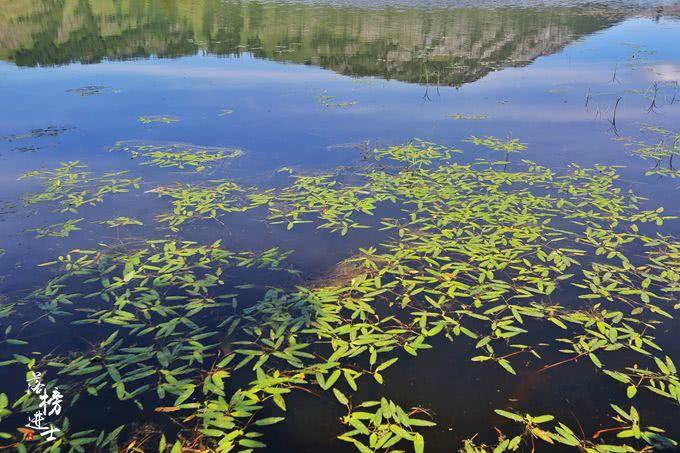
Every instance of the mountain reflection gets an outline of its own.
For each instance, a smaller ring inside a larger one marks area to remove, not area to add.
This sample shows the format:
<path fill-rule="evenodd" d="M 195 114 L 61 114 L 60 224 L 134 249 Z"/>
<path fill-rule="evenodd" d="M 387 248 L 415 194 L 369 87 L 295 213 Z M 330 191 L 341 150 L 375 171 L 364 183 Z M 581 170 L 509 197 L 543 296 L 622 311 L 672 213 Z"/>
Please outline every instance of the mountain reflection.
<path fill-rule="evenodd" d="M 202 52 L 222 56 L 237 56 L 244 53 L 271 60 L 319 66 L 347 75 L 372 76 L 409 82 L 457 86 L 478 79 L 494 69 L 525 64 L 539 56 L 553 53 L 579 37 L 607 28 L 629 15 L 624 10 L 599 7 L 485 8 L 370 7 L 264 2 L 241 2 L 213 0 L 4 0 L 0 15 L 0 58 L 20 66 L 47 66 L 79 62 L 84 63 L 150 57 L 175 57 Z"/>

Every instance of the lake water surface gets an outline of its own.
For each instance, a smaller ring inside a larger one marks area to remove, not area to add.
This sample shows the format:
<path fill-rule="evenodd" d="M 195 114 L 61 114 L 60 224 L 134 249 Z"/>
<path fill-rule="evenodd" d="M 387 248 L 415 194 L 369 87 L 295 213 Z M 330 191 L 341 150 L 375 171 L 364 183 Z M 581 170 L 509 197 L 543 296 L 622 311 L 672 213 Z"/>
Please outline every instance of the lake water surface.
<path fill-rule="evenodd" d="M 414 451 L 458 451 L 468 438 L 489 451 L 511 438 L 521 451 L 566 451 L 614 445 L 672 451 L 680 437 L 680 380 L 671 362 L 680 358 L 677 316 L 680 305 L 680 82 L 680 3 L 648 1 L 473 2 L 133 0 L 2 0 L 0 14 L 0 391 L 9 401 L 7 414 L 0 408 L 0 446 L 31 451 L 157 451 L 164 444 L 171 451 L 245 451 Z M 63 408 L 43 421 L 60 429 L 56 440 L 41 439 L 28 420 L 41 410 L 37 396 L 26 390 L 26 374 L 41 372 L 48 389 L 64 394 Z M 412 426 L 396 420 L 349 421 L 360 403 L 384 398 L 436 426 Z M 639 412 L 641 423 L 621 416 L 610 404 Z M 571 428 L 579 442 L 562 441 L 558 421 Z M 543 250 L 575 259 L 564 268 Z M 554 420 L 533 423 L 525 414 L 555 416 Z M 534 279 L 555 282 L 556 288 L 534 287 Z M 375 444 L 388 431 L 396 445 Z M 217 248 L 235 255 L 215 257 Z M 462 282 L 457 294 L 450 281 Z"/>

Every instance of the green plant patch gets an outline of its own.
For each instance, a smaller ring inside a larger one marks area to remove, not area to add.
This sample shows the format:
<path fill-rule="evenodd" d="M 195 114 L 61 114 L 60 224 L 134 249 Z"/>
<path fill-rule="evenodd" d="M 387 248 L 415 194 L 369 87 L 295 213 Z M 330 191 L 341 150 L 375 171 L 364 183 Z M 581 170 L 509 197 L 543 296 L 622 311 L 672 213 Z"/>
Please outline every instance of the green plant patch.
<path fill-rule="evenodd" d="M 472 136 L 466 141 L 489 149 L 495 151 L 506 152 L 506 153 L 523 151 L 527 149 L 526 144 L 522 143 L 517 139 L 501 139 L 493 136 L 481 137 Z"/>
<path fill-rule="evenodd" d="M 174 116 L 168 115 L 148 115 L 144 116 L 139 116 L 137 119 L 140 123 L 145 124 L 152 124 L 156 123 L 161 124 L 170 124 L 179 122 L 180 120 L 179 118 Z"/>
<path fill-rule="evenodd" d="M 200 172 L 210 168 L 216 164 L 242 156 L 243 152 L 238 149 L 219 147 L 212 147 L 178 143 L 162 143 L 118 142 L 109 150 L 114 151 L 125 151 L 133 158 L 142 160 L 142 165 L 148 165 L 163 168 L 177 168 L 181 170 L 188 169 Z"/>
<path fill-rule="evenodd" d="M 479 121 L 488 119 L 488 115 L 484 114 L 471 114 L 457 113 L 455 114 L 450 114 L 449 117 L 455 120 L 456 120 Z"/>
<path fill-rule="evenodd" d="M 676 168 L 678 164 L 677 162 L 680 157 L 680 134 L 654 126 L 648 125 L 643 125 L 641 131 L 651 137 L 646 141 L 628 138 L 617 138 L 617 140 L 622 141 L 631 153 L 643 159 L 654 163 L 654 167 L 645 172 L 646 175 L 650 175 L 667 176 L 673 178 L 680 178 L 680 169 Z"/>
<path fill-rule="evenodd" d="M 28 172 L 19 177 L 18 180 L 33 179 L 39 179 L 44 186 L 44 191 L 27 195 L 23 197 L 25 203 L 29 205 L 44 203 L 56 204 L 58 212 L 68 212 L 77 213 L 82 206 L 93 206 L 103 202 L 106 197 L 113 194 L 128 192 L 132 189 L 138 189 L 142 178 L 127 178 L 127 172 L 112 172 L 97 176 L 88 171 L 86 166 L 77 161 L 64 163 L 52 170 L 36 170 Z"/>
<path fill-rule="evenodd" d="M 526 373 L 559 373 L 579 361 L 619 391 L 611 407 L 614 423 L 594 433 L 582 433 L 548 413 L 534 416 L 521 399 L 488 415 L 508 420 L 501 431 L 472 434 L 461 447 L 466 452 L 519 451 L 559 445 L 589 452 L 631 452 L 676 447 L 676 440 L 664 436 L 666 428 L 647 423 L 656 413 L 634 407 L 641 394 L 675 411 L 680 405 L 680 379 L 670 350 L 656 334 L 675 327 L 680 292 L 680 241 L 661 233 L 661 226 L 676 219 L 624 187 L 616 168 L 571 166 L 557 171 L 524 159 L 511 167 L 482 160 L 458 163 L 459 149 L 418 140 L 409 143 L 375 150 L 360 171 L 352 174 L 290 175 L 290 184 L 267 191 L 222 180 L 157 188 L 151 192 L 171 200 L 173 211 L 157 218 L 177 232 L 190 221 L 218 220 L 224 215 L 260 215 L 283 234 L 303 223 L 342 237 L 369 228 L 382 230 L 384 238 L 358 250 L 323 279 L 282 284 L 281 275 L 297 275 L 285 263 L 290 254 L 273 247 L 260 252 L 227 250 L 218 242 L 207 244 L 170 239 L 128 242 L 89 250 L 75 249 L 42 266 L 52 269 L 49 279 L 33 292 L 2 311 L 12 323 L 5 340 L 13 352 L 0 365 L 14 368 L 19 376 L 29 369 L 48 370 L 49 384 L 64 388 L 76 409 L 84 399 L 107 398 L 153 410 L 172 421 L 173 432 L 136 433 L 129 425 L 111 433 L 87 434 L 65 427 L 61 446 L 96 443 L 145 445 L 149 448 L 227 452 L 267 447 L 267 426 L 285 422 L 291 394 L 301 391 L 317 394 L 345 410 L 338 442 L 348 442 L 361 452 L 424 451 L 428 432 L 438 422 L 425 407 L 405 410 L 380 391 L 371 401 L 359 402 L 358 391 L 387 383 L 406 361 L 420 361 L 422 352 L 446 344 L 468 353 L 471 367 L 494 367 L 513 379 L 522 379 Z M 69 324 L 95 326 L 84 348 L 33 354 L 20 326 L 28 322 L 44 329 Z M 27 413 L 37 404 L 27 393 L 13 398 L 12 411 Z M 74 163 L 66 175 L 85 171 Z M 8 433 L 10 441 L 23 442 L 16 434 Z M 41 177 L 54 181 L 53 171 Z"/>
<path fill-rule="evenodd" d="M 35 238 L 54 237 L 68 237 L 72 232 L 81 230 L 77 225 L 84 219 L 71 219 L 64 222 L 27 230 L 27 231 L 36 233 Z"/>

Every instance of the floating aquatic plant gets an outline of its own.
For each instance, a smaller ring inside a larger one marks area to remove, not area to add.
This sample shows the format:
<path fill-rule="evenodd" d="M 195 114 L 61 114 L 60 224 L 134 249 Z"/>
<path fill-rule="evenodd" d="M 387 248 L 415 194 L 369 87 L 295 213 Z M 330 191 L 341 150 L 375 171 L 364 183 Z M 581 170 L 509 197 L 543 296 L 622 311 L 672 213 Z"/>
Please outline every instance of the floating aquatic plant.
<path fill-rule="evenodd" d="M 119 228 L 125 226 L 142 226 L 143 224 L 142 222 L 136 219 L 122 216 L 121 216 L 107 220 L 99 222 L 100 223 L 106 225 L 111 228 Z"/>
<path fill-rule="evenodd" d="M 653 135 L 656 139 L 654 143 L 638 140 L 626 138 L 620 138 L 629 149 L 630 147 L 630 152 L 646 160 L 650 160 L 655 162 L 655 166 L 644 173 L 650 175 L 668 176 L 672 178 L 680 178 L 680 170 L 674 167 L 674 160 L 676 156 L 680 156 L 680 133 L 670 132 L 672 131 L 649 125 L 643 125 L 642 131 Z"/>
<path fill-rule="evenodd" d="M 626 401 L 642 392 L 680 406 L 677 367 L 654 333 L 680 309 L 680 242 L 653 231 L 674 218 L 621 186 L 616 168 L 571 166 L 557 172 L 525 159 L 508 171 L 500 171 L 492 162 L 457 163 L 456 149 L 417 140 L 405 145 L 375 150 L 363 171 L 348 178 L 332 174 L 310 176 L 293 175 L 290 186 L 264 191 L 224 181 L 161 187 L 152 191 L 172 200 L 174 211 L 158 218 L 176 230 L 190 220 L 216 219 L 266 205 L 270 222 L 291 229 L 305 223 L 345 235 L 356 228 L 380 228 L 388 238 L 362 249 L 346 261 L 342 278 L 321 280 L 314 284 L 262 290 L 256 301 L 239 308 L 239 292 L 254 289 L 229 280 L 239 268 L 260 268 L 264 272 L 288 272 L 283 263 L 288 254 L 273 249 L 258 253 L 227 251 L 220 245 L 164 240 L 90 250 L 74 250 L 45 265 L 59 269 L 54 277 L 11 309 L 16 323 L 29 303 L 44 314 L 37 319 L 97 326 L 90 348 L 32 357 L 16 353 L 0 365 L 17 367 L 28 365 L 53 371 L 74 398 L 94 398 L 112 391 L 119 400 L 150 407 L 174 420 L 179 432 L 171 447 L 223 451 L 266 447 L 261 427 L 285 421 L 288 395 L 298 390 L 324 392 L 348 408 L 348 431 L 339 437 L 364 451 L 406 447 L 421 451 L 426 443 L 420 428 L 432 423 L 382 397 L 365 405 L 352 406 L 355 394 L 368 380 L 383 384 L 400 364 L 447 340 L 469 351 L 471 361 L 518 374 L 517 361 L 521 356 L 524 372 L 556 372 L 582 359 L 621 388 Z M 602 433 L 624 433 L 602 443 L 583 438 L 548 414 L 535 416 L 504 409 L 495 413 L 520 425 L 520 432 L 491 446 L 468 441 L 463 447 L 468 452 L 504 451 L 539 442 L 569 446 L 588 451 L 635 451 L 628 439 L 638 439 L 653 446 L 674 445 L 660 429 L 641 425 L 638 411 L 615 408 L 617 426 Z M 551 337 L 536 343 L 528 333 L 542 325 Z M 564 355 L 563 361 L 545 362 L 546 350 Z M 165 435 L 155 435 L 159 446 L 170 447 Z M 266 278 L 257 278 L 258 288 L 267 287 Z"/>
<path fill-rule="evenodd" d="M 144 124 L 150 124 L 154 123 L 167 124 L 175 123 L 180 121 L 178 117 L 166 115 L 150 115 L 148 116 L 139 116 L 138 121 Z"/>
<path fill-rule="evenodd" d="M 237 184 L 229 181 L 213 180 L 206 185 L 178 184 L 174 186 L 164 186 L 151 190 L 160 197 L 167 197 L 172 200 L 173 212 L 159 215 L 158 220 L 167 223 L 172 230 L 177 231 L 181 225 L 189 221 L 197 220 L 216 219 L 227 213 L 244 212 L 269 203 L 271 197 L 267 192 L 257 193 L 251 193 Z"/>
<path fill-rule="evenodd" d="M 11 410 L 9 408 L 9 399 L 5 393 L 0 393 L 0 423 L 4 419 L 11 414 Z M 8 433 L 0 432 L 0 438 L 6 439 L 13 437 Z"/>
<path fill-rule="evenodd" d="M 584 283 L 574 282 L 574 286 L 586 290 L 579 298 L 622 302 L 634 308 L 624 324 L 618 325 L 625 316 L 618 311 L 602 312 L 603 316 L 614 319 L 610 337 L 623 341 L 630 339 L 632 351 L 640 348 L 637 343 L 655 345 L 652 338 L 644 333 L 647 325 L 634 317 L 646 311 L 665 317 L 671 315 L 651 300 L 670 301 L 678 291 L 677 256 L 678 243 L 639 235 L 636 223 L 663 224 L 662 209 L 647 211 L 637 209 L 638 197 L 625 195 L 613 185 L 617 177 L 615 170 L 602 167 L 592 170 L 574 167 L 569 175 L 561 176 L 526 161 L 529 170 L 515 173 L 498 172 L 481 164 L 445 166 L 413 173 L 382 175 L 381 170 L 366 174 L 370 182 L 363 186 L 343 186 L 325 176 L 307 180 L 303 190 L 316 204 L 302 205 L 292 213 L 297 213 L 296 223 L 309 222 L 302 215 L 316 213 L 321 221 L 328 221 L 328 212 L 344 212 L 343 220 L 360 205 L 371 207 L 364 212 L 369 215 L 379 202 L 402 200 L 412 207 L 405 222 L 387 219 L 382 220 L 385 229 L 399 231 L 399 243 L 387 246 L 387 255 L 380 255 L 379 263 L 372 264 L 375 252 L 365 259 L 368 268 L 388 272 L 386 263 L 394 262 L 395 270 L 407 266 L 413 271 L 419 261 L 433 265 L 440 260 L 446 271 L 428 268 L 421 282 L 416 275 L 398 277 L 404 288 L 419 288 L 427 281 L 435 282 L 447 275 L 439 288 L 427 287 L 429 304 L 437 306 L 450 297 L 470 298 L 474 307 L 507 299 L 518 300 L 552 294 L 562 282 L 569 282 L 573 275 L 567 271 L 591 250 L 613 264 L 594 263 L 583 271 Z M 568 323 L 587 328 L 599 319 L 592 313 L 532 303 L 528 306 L 514 304 L 489 308 L 484 316 L 469 314 L 472 318 L 493 320 L 491 335 L 480 335 L 455 323 L 452 327 L 479 341 L 476 347 L 487 353 L 474 357 L 475 361 L 493 361 L 514 374 L 511 364 L 490 345 L 494 342 L 507 340 L 528 331 L 517 324 L 522 317 L 542 318 L 566 329 Z M 582 336 L 574 338 L 573 344 L 580 345 L 573 354 L 589 356 L 597 367 L 603 366 L 594 352 L 621 349 Z M 647 254 L 651 266 L 635 268 L 621 250 L 626 244 L 637 240 L 651 249 Z M 550 219 L 560 212 L 576 229 L 570 232 L 550 227 Z M 518 272 L 512 284 L 495 276 L 500 270 Z M 532 186 L 559 193 L 557 197 L 536 195 L 530 190 Z M 395 297 L 405 305 L 412 304 L 412 295 L 402 294 Z M 499 249 L 511 237 L 519 248 Z M 631 226 L 628 232 L 614 232 L 624 221 Z M 570 242 L 574 245 L 555 249 L 548 244 Z M 532 347 L 516 345 L 520 349 L 538 356 Z M 459 225 L 452 231 L 444 229 L 447 224 Z M 398 261 L 398 256 L 410 257 L 404 264 Z M 471 271 L 470 281 L 460 277 Z M 469 316 L 464 309 L 458 316 Z M 598 327 L 603 330 L 606 324 L 599 322 Z M 428 249 L 437 253 L 428 257 Z M 517 185 L 517 192 L 508 189 Z M 313 194 L 322 190 L 323 196 Z"/>
<path fill-rule="evenodd" d="M 70 212 L 75 213 L 83 206 L 91 206 L 101 203 L 107 195 L 128 192 L 131 188 L 138 189 L 142 178 L 130 178 L 126 177 L 127 172 L 114 172 L 96 176 L 87 170 L 87 166 L 81 164 L 77 161 L 64 163 L 52 170 L 37 170 L 28 172 L 17 178 L 20 180 L 36 178 L 43 182 L 45 188 L 43 192 L 30 194 L 24 197 L 24 201 L 29 205 L 41 203 L 57 203 L 59 212 Z"/>
<path fill-rule="evenodd" d="M 652 451 L 656 449 L 667 449 L 677 447 L 677 442 L 663 436 L 664 430 L 652 426 L 642 427 L 638 411 L 633 406 L 627 411 L 612 403 L 611 407 L 616 414 L 613 419 L 617 422 L 617 426 L 600 430 L 589 439 L 580 438 L 572 429 L 562 422 L 555 422 L 555 417 L 551 415 L 532 416 L 499 409 L 495 411 L 500 416 L 522 425 L 524 431 L 512 437 L 508 437 L 502 432 L 498 430 L 498 443 L 494 445 L 478 444 L 472 439 L 466 440 L 462 449 L 461 453 L 482 453 L 516 451 L 524 444 L 530 444 L 532 450 L 536 449 L 537 443 L 547 446 L 546 444 L 567 446 L 584 452 L 601 453 Z M 641 449 L 628 445 L 621 445 L 620 440 L 616 443 L 606 443 L 595 440 L 608 433 L 616 433 L 617 439 L 629 439 L 642 440 L 647 445 Z"/>
<path fill-rule="evenodd" d="M 428 166 L 435 162 L 450 159 L 454 153 L 461 153 L 461 150 L 455 148 L 437 144 L 422 140 L 416 139 L 410 143 L 373 150 L 374 155 L 377 160 L 386 159 L 402 164 L 406 164 L 409 168 Z"/>
<path fill-rule="evenodd" d="M 349 425 L 353 429 L 337 437 L 340 439 L 352 443 L 361 452 L 392 451 L 395 446 L 402 445 L 404 441 L 408 442 L 416 453 L 422 453 L 425 448 L 425 439 L 415 428 L 435 426 L 434 422 L 414 417 L 414 415 L 423 412 L 415 408 L 408 413 L 391 401 L 383 398 L 379 401 L 369 401 L 363 402 L 355 407 L 350 407 L 349 412 L 342 420 L 343 424 Z M 338 391 L 336 395 L 342 404 L 349 404 L 348 400 Z M 362 442 L 359 438 L 367 438 Z"/>
<path fill-rule="evenodd" d="M 73 404 L 82 397 L 97 397 L 101 392 L 113 390 L 120 401 L 132 401 L 141 408 L 141 396 L 152 390 L 159 399 L 171 398 L 172 406 L 158 406 L 157 413 L 196 409 L 205 424 L 202 435 L 215 437 L 209 430 L 225 429 L 230 411 L 238 419 L 245 417 L 244 427 L 251 423 L 244 414 L 252 403 L 253 388 L 247 396 L 238 392 L 231 397 L 230 409 L 219 404 L 225 394 L 222 380 L 229 377 L 226 367 L 233 358 L 233 354 L 214 362 L 219 353 L 217 331 L 211 331 L 197 324 L 204 315 L 226 306 L 234 306 L 236 294 L 225 294 L 218 290 L 224 283 L 223 269 L 239 267 L 279 270 L 288 253 L 272 249 L 260 253 L 232 252 L 222 249 L 218 242 L 205 246 L 189 242 L 165 241 L 151 241 L 134 251 L 129 248 L 94 251 L 75 250 L 53 262 L 43 265 L 60 267 L 63 272 L 27 298 L 25 303 L 35 303 L 50 321 L 55 322 L 72 311 L 76 316 L 73 324 L 96 324 L 103 337 L 89 350 L 69 353 L 63 356 L 50 355 L 39 361 L 16 354 L 13 360 L 1 362 L 2 366 L 21 364 L 51 370 L 63 385 Z M 242 432 L 229 438 L 243 446 L 256 442 L 251 435 Z M 90 294 L 66 294 L 63 290 L 75 284 L 90 290 Z M 211 398 L 204 405 L 186 401 L 195 392 Z M 210 361 L 216 368 L 208 373 L 204 383 L 201 369 Z M 264 426 L 277 421 L 263 418 L 255 421 L 253 426 Z M 19 402 L 24 411 L 30 409 L 30 402 L 24 397 Z M 219 411 L 219 417 L 211 422 L 214 411 Z"/>
<path fill-rule="evenodd" d="M 68 237 L 72 232 L 81 230 L 77 225 L 84 219 L 80 218 L 81 219 L 70 219 L 64 222 L 27 230 L 28 231 L 36 233 L 35 238 L 53 237 Z"/>
<path fill-rule="evenodd" d="M 517 139 L 508 139 L 506 140 L 490 136 L 479 138 L 481 137 L 472 136 L 466 141 L 476 145 L 485 147 L 491 150 L 505 152 L 519 152 L 527 149 L 526 144 L 522 143 Z"/>
<path fill-rule="evenodd" d="M 471 114 L 455 113 L 457 114 L 453 114 L 447 115 L 451 118 L 455 120 L 460 120 L 477 121 L 484 120 L 488 119 L 488 115 L 484 114 Z"/>
<path fill-rule="evenodd" d="M 132 158 L 139 158 L 143 160 L 142 165 L 148 165 L 166 168 L 191 169 L 197 171 L 203 171 L 215 164 L 222 161 L 239 157 L 243 154 L 242 150 L 220 147 L 214 147 L 177 143 L 157 143 L 153 144 L 138 142 L 118 142 L 109 150 L 128 152 Z"/>

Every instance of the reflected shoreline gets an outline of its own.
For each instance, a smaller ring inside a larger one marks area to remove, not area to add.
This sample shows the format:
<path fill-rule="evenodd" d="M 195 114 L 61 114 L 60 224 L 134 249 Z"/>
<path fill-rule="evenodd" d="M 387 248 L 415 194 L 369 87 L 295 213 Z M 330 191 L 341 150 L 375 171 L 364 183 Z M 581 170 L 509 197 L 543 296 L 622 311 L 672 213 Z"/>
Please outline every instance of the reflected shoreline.
<path fill-rule="evenodd" d="M 535 9 L 511 7 L 493 8 L 396 7 L 392 4 L 374 7 L 307 3 L 191 1 L 186 0 L 139 2 L 135 1 L 43 2 L 31 0 L 11 0 L 4 13 L 0 13 L 0 59 L 22 67 L 52 66 L 74 63 L 96 63 L 106 60 L 127 60 L 152 57 L 173 58 L 201 53 L 231 57 L 247 54 L 274 61 L 317 66 L 350 76 L 371 76 L 427 85 L 459 86 L 479 79 L 490 72 L 507 67 L 524 66 L 538 57 L 555 53 L 577 39 L 608 28 L 632 16 L 658 16 L 677 13 L 680 6 L 634 7 L 627 8 L 588 4 L 581 6 L 545 6 Z"/>

